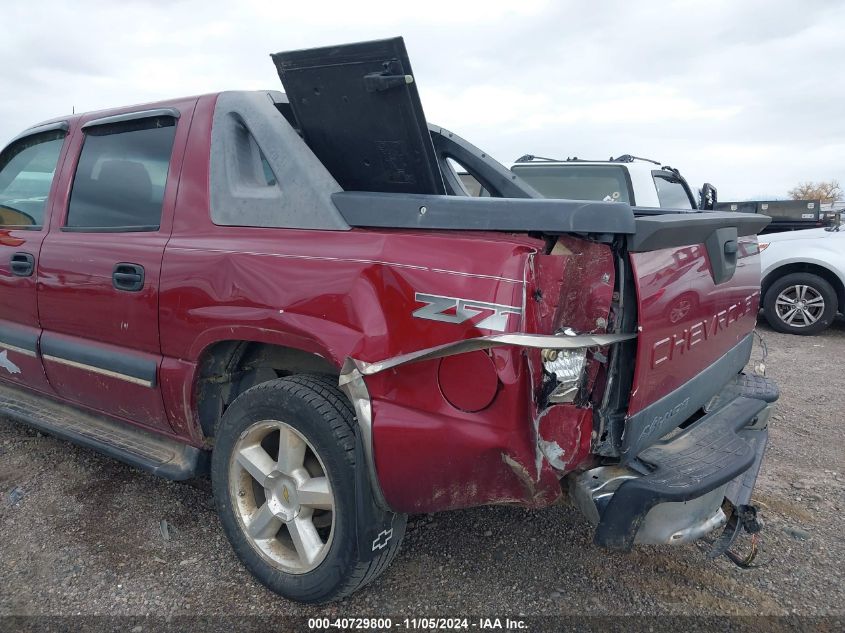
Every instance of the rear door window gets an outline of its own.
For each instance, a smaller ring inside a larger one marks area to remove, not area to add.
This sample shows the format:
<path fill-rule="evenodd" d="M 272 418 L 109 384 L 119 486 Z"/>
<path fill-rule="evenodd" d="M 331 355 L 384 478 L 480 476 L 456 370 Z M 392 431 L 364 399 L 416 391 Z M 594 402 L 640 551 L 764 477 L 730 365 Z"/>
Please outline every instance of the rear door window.
<path fill-rule="evenodd" d="M 0 227 L 39 228 L 43 225 L 45 209 L 66 132 L 60 130 L 56 130 L 26 137 L 7 147 L 0 157 Z"/>
<path fill-rule="evenodd" d="M 157 231 L 161 221 L 162 207 L 175 134 L 176 119 L 169 116 L 149 118 L 93 127 L 86 130 L 86 135 L 75 176 L 69 206 L 66 226 L 67 230 L 144 231 Z"/>
<path fill-rule="evenodd" d="M 597 201 L 609 201 L 631 203 L 633 198 L 628 174 L 624 167 L 612 165 L 579 165 L 575 163 L 563 165 L 516 165 L 511 169 L 546 198 Z"/>
<path fill-rule="evenodd" d="M 654 180 L 661 208 L 682 209 L 690 209 L 694 208 L 690 195 L 686 187 L 680 179 L 666 172 L 653 172 Z"/>

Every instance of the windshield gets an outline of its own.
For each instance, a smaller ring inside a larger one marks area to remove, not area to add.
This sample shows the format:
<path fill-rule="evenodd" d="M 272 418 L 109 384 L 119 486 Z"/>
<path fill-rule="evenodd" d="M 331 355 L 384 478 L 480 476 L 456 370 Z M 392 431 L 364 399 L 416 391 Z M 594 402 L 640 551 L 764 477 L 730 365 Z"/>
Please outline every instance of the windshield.
<path fill-rule="evenodd" d="M 574 163 L 563 165 L 516 165 L 511 169 L 544 196 L 550 198 L 577 200 L 631 202 L 630 187 L 625 167 L 613 165 L 579 165 Z"/>

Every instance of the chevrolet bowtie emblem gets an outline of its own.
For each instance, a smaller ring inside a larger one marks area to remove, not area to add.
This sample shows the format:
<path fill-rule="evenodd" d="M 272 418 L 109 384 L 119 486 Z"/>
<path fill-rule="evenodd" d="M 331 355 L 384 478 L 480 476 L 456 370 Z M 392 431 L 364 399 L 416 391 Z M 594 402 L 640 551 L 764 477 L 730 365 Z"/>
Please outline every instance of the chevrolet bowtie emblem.
<path fill-rule="evenodd" d="M 393 531 L 392 527 L 379 533 L 373 542 L 372 547 L 372 551 L 380 550 L 387 546 L 393 535 Z"/>

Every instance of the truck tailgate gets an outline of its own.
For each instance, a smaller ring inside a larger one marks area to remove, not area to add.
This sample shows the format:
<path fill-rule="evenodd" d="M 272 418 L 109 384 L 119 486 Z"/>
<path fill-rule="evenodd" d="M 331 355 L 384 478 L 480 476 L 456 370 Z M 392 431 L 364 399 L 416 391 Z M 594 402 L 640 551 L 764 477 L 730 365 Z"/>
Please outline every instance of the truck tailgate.
<path fill-rule="evenodd" d="M 687 419 L 699 409 L 745 366 L 749 359 L 760 296 L 760 264 L 756 235 L 736 238 L 736 232 L 728 228 L 721 242 L 689 244 L 630 253 L 631 270 L 636 291 L 638 338 L 632 389 L 623 439 L 623 454 L 630 458 Z M 728 250 L 727 272 L 724 253 Z M 695 233 L 690 231 L 690 242 Z"/>
<path fill-rule="evenodd" d="M 662 250 L 649 253 L 634 253 L 631 257 L 637 290 L 639 315 L 639 341 L 636 364 L 634 389 L 629 406 L 629 413 L 634 414 L 687 382 L 705 367 L 709 366 L 742 341 L 754 327 L 759 300 L 760 267 L 754 244 L 744 243 L 743 247 L 756 253 L 739 259 L 736 272 L 731 282 L 717 286 L 711 277 L 708 256 L 702 245 Z"/>

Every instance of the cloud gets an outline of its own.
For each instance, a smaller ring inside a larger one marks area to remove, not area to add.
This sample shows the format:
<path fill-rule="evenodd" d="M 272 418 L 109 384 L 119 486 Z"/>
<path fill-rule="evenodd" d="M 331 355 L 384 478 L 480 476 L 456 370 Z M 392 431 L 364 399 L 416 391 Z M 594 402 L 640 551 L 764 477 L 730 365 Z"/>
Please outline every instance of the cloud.
<path fill-rule="evenodd" d="M 547 0 L 403 3 L 389 1 L 323 2 L 152 0 L 66 2 L 44 0 L 38 3 L 8 3 L 0 9 L 0 20 L 9 27 L 0 42 L 0 83 L 5 89 L 0 105 L 0 137 L 7 140 L 29 125 L 61 114 L 225 89 L 279 87 L 269 52 L 398 35 L 404 35 L 428 118 L 465 136 L 505 162 L 523 154 L 600 157 L 629 153 L 652 157 L 680 168 L 692 183 L 713 182 L 724 200 L 761 194 L 782 195 L 798 181 L 838 178 L 845 183 L 845 117 L 840 116 L 845 95 L 840 68 L 845 55 L 845 5 L 813 0 L 800 3 L 715 0 L 632 2 L 609 0 L 598 3 Z"/>

